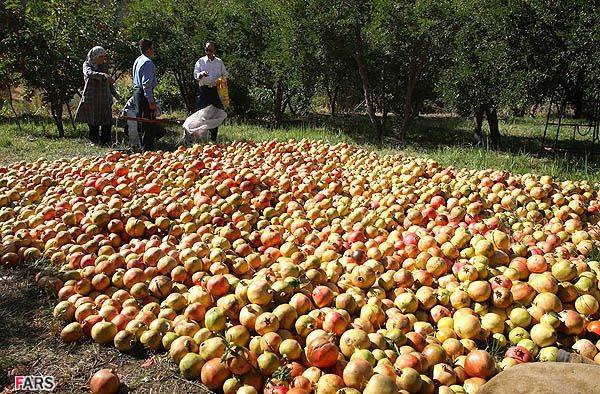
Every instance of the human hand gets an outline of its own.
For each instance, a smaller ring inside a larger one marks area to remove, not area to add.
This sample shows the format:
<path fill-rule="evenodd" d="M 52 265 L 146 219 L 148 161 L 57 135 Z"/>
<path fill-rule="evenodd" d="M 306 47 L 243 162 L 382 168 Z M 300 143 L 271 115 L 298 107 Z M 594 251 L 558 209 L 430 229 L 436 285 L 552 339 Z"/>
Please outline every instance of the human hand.
<path fill-rule="evenodd" d="M 200 76 L 202 77 L 206 77 L 210 74 L 206 71 L 202 71 L 201 73 L 200 71 Z"/>
<path fill-rule="evenodd" d="M 109 84 L 111 84 L 115 81 L 113 79 L 109 74 L 105 73 L 104 76 L 106 80 Z"/>

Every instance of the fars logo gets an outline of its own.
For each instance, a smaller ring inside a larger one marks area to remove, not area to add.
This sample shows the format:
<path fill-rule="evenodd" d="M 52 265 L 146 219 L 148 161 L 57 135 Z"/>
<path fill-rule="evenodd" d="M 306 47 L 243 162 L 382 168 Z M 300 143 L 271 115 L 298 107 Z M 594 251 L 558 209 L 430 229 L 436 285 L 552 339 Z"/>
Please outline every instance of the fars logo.
<path fill-rule="evenodd" d="M 14 377 L 14 383 L 15 391 L 26 390 L 49 391 L 53 391 L 56 385 L 55 380 L 53 376 L 46 376 L 26 375 L 22 376 L 18 375 Z"/>

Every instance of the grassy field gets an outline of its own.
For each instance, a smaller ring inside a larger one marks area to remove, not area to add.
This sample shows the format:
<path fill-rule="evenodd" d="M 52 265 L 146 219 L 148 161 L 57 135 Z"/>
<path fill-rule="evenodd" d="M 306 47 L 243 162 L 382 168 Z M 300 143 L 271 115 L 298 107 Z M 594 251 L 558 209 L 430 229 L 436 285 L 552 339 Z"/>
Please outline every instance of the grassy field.
<path fill-rule="evenodd" d="M 282 140 L 307 138 L 324 140 L 332 143 L 349 142 L 385 153 L 401 153 L 405 155 L 432 158 L 444 165 L 479 169 L 486 168 L 504 169 L 516 173 L 527 173 L 548 174 L 560 179 L 584 179 L 594 182 L 600 182 L 600 162 L 597 157 L 592 160 L 589 156 L 563 152 L 539 154 L 545 119 L 529 117 L 506 119 L 501 122 L 502 146 L 498 151 L 471 146 L 472 134 L 471 120 L 450 116 L 419 117 L 408 132 L 406 143 L 401 144 L 393 137 L 386 137 L 383 142 L 375 141 L 366 118 L 358 116 L 342 116 L 332 120 L 326 116 L 315 116 L 298 120 L 291 120 L 275 130 L 267 121 L 244 121 L 237 119 L 230 120 L 220 129 L 220 142 L 241 139 L 260 141 L 274 139 Z M 13 118 L 0 118 L 0 163 L 5 165 L 17 161 L 33 161 L 40 157 L 53 158 L 101 154 L 108 149 L 92 145 L 86 141 L 86 125 L 78 125 L 75 131 L 69 123 L 65 124 L 66 138 L 57 139 L 54 125 L 48 117 L 21 117 L 21 132 Z M 181 141 L 181 129 L 176 126 L 169 128 L 169 133 L 157 146 L 162 149 L 174 149 Z M 570 146 L 582 146 L 583 139 L 579 137 L 575 139 L 560 139 L 559 144 Z"/>

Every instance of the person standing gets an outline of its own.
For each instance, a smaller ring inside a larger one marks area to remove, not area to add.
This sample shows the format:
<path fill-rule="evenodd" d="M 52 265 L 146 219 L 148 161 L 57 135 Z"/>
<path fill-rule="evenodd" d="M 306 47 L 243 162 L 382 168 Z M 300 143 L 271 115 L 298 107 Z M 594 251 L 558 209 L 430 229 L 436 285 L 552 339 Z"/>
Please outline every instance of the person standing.
<path fill-rule="evenodd" d="M 77 110 L 76 116 L 76 120 L 82 122 L 87 123 L 89 127 L 89 140 L 94 144 L 110 145 L 111 140 L 111 132 L 113 120 L 112 113 L 113 96 L 118 99 L 121 99 L 114 87 L 114 80 L 108 73 L 108 68 L 105 62 L 106 54 L 106 50 L 100 46 L 95 46 L 88 52 L 87 57 L 83 64 L 84 88 Z"/>
<path fill-rule="evenodd" d="M 132 74 L 134 87 L 133 98 L 137 117 L 147 119 L 155 119 L 156 109 L 156 102 L 154 96 L 154 90 L 157 84 L 156 69 L 152 59 L 155 55 L 153 42 L 149 39 L 143 39 L 139 41 L 139 47 L 141 54 L 134 62 Z M 153 150 L 156 134 L 156 128 L 153 124 L 138 122 L 138 133 L 143 134 L 141 140 L 141 149 L 144 151 Z"/>
<path fill-rule="evenodd" d="M 197 111 L 212 105 L 220 109 L 224 109 L 217 90 L 216 84 L 217 78 L 229 76 L 222 60 L 216 56 L 215 43 L 209 40 L 205 45 L 204 49 L 206 55 L 198 59 L 194 68 L 194 78 L 198 83 L 198 91 L 196 99 L 196 106 L 195 110 Z M 217 141 L 218 127 L 210 130 L 211 140 Z"/>

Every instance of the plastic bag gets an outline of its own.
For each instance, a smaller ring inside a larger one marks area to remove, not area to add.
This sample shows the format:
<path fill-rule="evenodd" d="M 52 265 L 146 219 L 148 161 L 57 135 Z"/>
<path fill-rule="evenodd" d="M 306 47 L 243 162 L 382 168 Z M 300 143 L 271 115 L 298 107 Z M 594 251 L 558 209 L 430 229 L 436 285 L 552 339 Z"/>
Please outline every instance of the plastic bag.
<path fill-rule="evenodd" d="M 198 142 L 208 141 L 210 135 L 209 130 L 216 128 L 228 117 L 226 112 L 210 104 L 209 106 L 194 113 L 187 118 L 183 124 L 184 134 L 183 136 L 185 145 L 189 145 Z"/>
<path fill-rule="evenodd" d="M 127 127 L 128 125 L 127 131 L 130 148 L 141 149 L 141 140 L 138 131 L 138 122 L 134 120 L 127 120 Z M 137 114 L 134 109 L 130 109 L 126 112 L 126 116 L 135 118 Z"/>
<path fill-rule="evenodd" d="M 138 131 L 138 124 L 136 120 L 131 119 L 127 119 L 124 129 L 127 135 L 129 144 L 131 148 L 137 149 L 141 149 L 141 144 L 140 137 Z M 137 110 L 136 110 L 133 97 L 131 97 L 126 103 L 122 111 L 122 116 L 130 118 L 135 118 L 137 115 Z"/>
<path fill-rule="evenodd" d="M 224 77 L 219 77 L 215 82 L 217 89 L 221 102 L 225 108 L 228 108 L 230 104 L 228 89 L 228 85 L 227 78 L 223 76 Z"/>
<path fill-rule="evenodd" d="M 126 119 L 126 126 L 125 130 L 128 138 L 129 146 L 135 149 L 141 149 L 141 137 L 138 131 L 138 122 L 134 119 Z M 126 103 L 122 111 L 122 116 L 129 118 L 137 118 L 137 109 L 135 105 L 134 99 L 132 96 Z M 156 100 L 156 105 L 155 116 L 157 117 L 161 115 L 161 107 L 160 100 Z M 157 127 L 158 131 L 155 132 L 155 139 L 158 139 L 164 135 L 164 129 L 161 131 L 159 127 Z"/>

